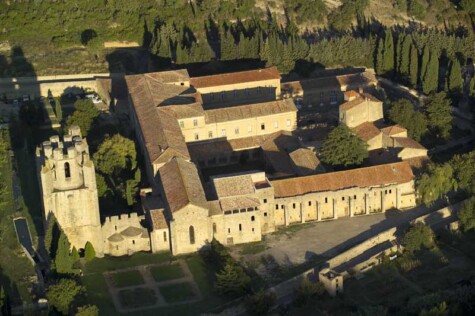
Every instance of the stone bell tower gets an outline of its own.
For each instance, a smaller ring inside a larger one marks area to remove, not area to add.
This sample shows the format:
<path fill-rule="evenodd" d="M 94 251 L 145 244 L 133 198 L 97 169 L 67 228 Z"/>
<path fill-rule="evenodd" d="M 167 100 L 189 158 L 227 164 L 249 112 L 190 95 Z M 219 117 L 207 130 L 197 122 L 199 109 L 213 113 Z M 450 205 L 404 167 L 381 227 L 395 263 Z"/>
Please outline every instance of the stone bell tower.
<path fill-rule="evenodd" d="M 53 213 L 72 245 L 79 249 L 84 248 L 87 241 L 92 243 L 98 257 L 103 256 L 103 244 L 94 165 L 90 158 L 87 140 L 82 138 L 80 128 L 73 125 L 61 141 L 59 136 L 52 136 L 49 141 L 44 141 L 37 150 L 37 159 L 45 220 Z"/>

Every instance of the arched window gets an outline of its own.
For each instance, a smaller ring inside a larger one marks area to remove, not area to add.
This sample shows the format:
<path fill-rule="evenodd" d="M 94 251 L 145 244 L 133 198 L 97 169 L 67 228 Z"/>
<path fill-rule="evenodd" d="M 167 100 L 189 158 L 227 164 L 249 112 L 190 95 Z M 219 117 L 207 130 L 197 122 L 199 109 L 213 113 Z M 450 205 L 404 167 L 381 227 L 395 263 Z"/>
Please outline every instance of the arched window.
<path fill-rule="evenodd" d="M 70 170 L 70 166 L 69 162 L 67 162 L 64 164 L 64 168 L 65 176 L 66 178 L 70 178 L 71 177 Z"/>
<path fill-rule="evenodd" d="M 195 235 L 194 228 L 195 227 L 191 226 L 189 228 L 189 234 L 190 244 L 195 244 Z"/>
<path fill-rule="evenodd" d="M 251 221 L 255 221 L 255 217 L 253 216 L 251 216 Z"/>

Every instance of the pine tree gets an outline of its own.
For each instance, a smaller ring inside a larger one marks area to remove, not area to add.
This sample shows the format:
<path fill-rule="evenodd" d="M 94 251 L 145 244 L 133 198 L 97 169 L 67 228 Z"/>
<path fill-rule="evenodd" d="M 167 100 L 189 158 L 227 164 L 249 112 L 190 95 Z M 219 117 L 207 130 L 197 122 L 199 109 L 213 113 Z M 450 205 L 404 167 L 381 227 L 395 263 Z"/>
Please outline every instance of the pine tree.
<path fill-rule="evenodd" d="M 85 246 L 85 249 L 84 256 L 87 261 L 89 261 L 95 258 L 96 255 L 95 250 L 92 244 L 88 241 Z"/>
<path fill-rule="evenodd" d="M 322 161 L 333 166 L 342 167 L 361 165 L 366 158 L 368 157 L 367 144 L 357 136 L 345 125 L 341 124 L 330 132 L 324 141 L 321 150 Z"/>
<path fill-rule="evenodd" d="M 394 63 L 395 59 L 394 52 L 394 39 L 392 33 L 392 32 L 389 28 L 386 32 L 384 43 L 384 50 L 383 57 L 384 55 L 383 68 L 383 72 L 386 74 L 391 74 L 394 70 L 395 66 Z"/>
<path fill-rule="evenodd" d="M 228 262 L 220 272 L 216 273 L 216 280 L 214 286 L 217 292 L 223 295 L 236 296 L 240 296 L 245 293 L 246 293 L 250 285 L 251 279 L 243 270 L 240 266 Z"/>
<path fill-rule="evenodd" d="M 459 94 L 462 92 L 462 88 L 463 82 L 461 72 L 461 66 L 459 61 L 455 58 L 456 59 L 451 62 L 451 65 L 448 80 L 448 88 L 450 92 L 455 94 Z"/>
<path fill-rule="evenodd" d="M 238 48 L 235 43 L 234 38 L 229 32 L 225 32 L 221 37 L 221 60 L 234 60 L 238 58 Z"/>
<path fill-rule="evenodd" d="M 416 47 L 415 46 L 411 44 L 410 53 L 410 57 L 409 64 L 410 62 L 409 69 L 409 76 L 410 82 L 412 87 L 417 87 L 418 81 L 419 58 L 418 52 Z"/>
<path fill-rule="evenodd" d="M 437 55 L 433 54 L 431 54 L 430 60 L 427 67 L 426 72 L 423 78 L 422 85 L 422 89 L 425 94 L 428 94 L 438 89 L 438 81 L 439 61 Z"/>

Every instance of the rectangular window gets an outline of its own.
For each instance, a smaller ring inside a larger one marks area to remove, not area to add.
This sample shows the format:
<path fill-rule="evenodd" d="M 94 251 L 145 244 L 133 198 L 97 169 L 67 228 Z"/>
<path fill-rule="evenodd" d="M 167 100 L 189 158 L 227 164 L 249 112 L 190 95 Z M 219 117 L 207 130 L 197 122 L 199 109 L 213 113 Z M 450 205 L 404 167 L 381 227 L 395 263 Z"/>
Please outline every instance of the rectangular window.
<path fill-rule="evenodd" d="M 179 121 L 180 128 L 184 128 L 184 121 Z"/>
<path fill-rule="evenodd" d="M 296 207 L 296 203 L 293 203 L 293 209 L 297 208 Z"/>
<path fill-rule="evenodd" d="M 286 121 L 286 126 L 289 127 L 291 126 L 291 121 L 292 120 L 288 119 Z"/>
<path fill-rule="evenodd" d="M 353 197 L 356 201 L 356 197 L 357 198 L 355 194 Z"/>
<path fill-rule="evenodd" d="M 199 120 L 195 119 L 193 121 L 193 126 L 197 126 L 198 125 L 198 121 Z"/>
<path fill-rule="evenodd" d="M 211 138 L 213 138 L 213 132 L 211 131 L 208 132 L 208 137 Z"/>
<path fill-rule="evenodd" d="M 243 225 L 239 224 L 239 231 L 242 231 L 242 226 Z"/>
<path fill-rule="evenodd" d="M 284 209 L 284 205 L 281 205 L 281 209 Z"/>
<path fill-rule="evenodd" d="M 264 217 L 267 217 L 267 212 L 265 212 L 264 215 Z"/>
<path fill-rule="evenodd" d="M 330 94 L 330 102 L 331 104 L 335 104 L 337 101 L 336 93 L 333 89 Z"/>
<path fill-rule="evenodd" d="M 267 199 L 263 199 L 263 203 L 266 204 L 267 203 Z"/>
<path fill-rule="evenodd" d="M 167 236 L 166 232 L 163 232 L 163 238 L 166 243 L 167 240 Z"/>
<path fill-rule="evenodd" d="M 194 138 L 195 140 L 199 140 L 199 134 L 198 133 L 194 133 Z"/>
<path fill-rule="evenodd" d="M 221 132 L 221 136 L 224 137 L 226 136 L 226 129 L 222 129 Z"/>
<path fill-rule="evenodd" d="M 228 234 L 230 234 L 230 228 L 228 228 Z"/>
<path fill-rule="evenodd" d="M 312 205 L 312 201 L 308 201 L 308 206 L 311 206 Z"/>
<path fill-rule="evenodd" d="M 342 201 L 346 200 L 345 199 L 345 197 L 342 197 Z"/>
<path fill-rule="evenodd" d="M 277 211 L 279 208 L 279 207 L 276 203 L 275 207 Z"/>
<path fill-rule="evenodd" d="M 261 123 L 261 130 L 265 130 L 265 123 Z"/>
<path fill-rule="evenodd" d="M 273 124 L 275 129 L 279 128 L 278 127 L 278 122 L 274 122 L 274 124 Z"/>
<path fill-rule="evenodd" d="M 390 195 L 392 192 L 392 190 L 389 190 Z"/>
<path fill-rule="evenodd" d="M 325 197 L 325 203 L 328 203 L 328 199 L 329 198 Z"/>
<path fill-rule="evenodd" d="M 239 135 L 239 128 L 235 128 L 235 135 Z"/>

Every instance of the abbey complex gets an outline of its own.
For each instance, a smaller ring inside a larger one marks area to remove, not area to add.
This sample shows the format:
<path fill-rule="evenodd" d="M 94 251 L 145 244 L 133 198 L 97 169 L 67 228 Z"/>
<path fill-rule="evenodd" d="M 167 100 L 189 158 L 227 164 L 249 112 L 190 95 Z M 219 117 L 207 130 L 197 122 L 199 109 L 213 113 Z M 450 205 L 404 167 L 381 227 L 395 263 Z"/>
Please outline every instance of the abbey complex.
<path fill-rule="evenodd" d="M 215 239 L 226 246 L 262 240 L 262 236 L 294 223 L 334 220 L 343 217 L 367 216 L 393 209 L 404 209 L 416 206 L 413 170 L 427 159 L 427 149 L 407 136 L 407 130 L 399 126 L 384 125 L 383 104 L 377 97 L 378 87 L 374 74 L 368 71 L 283 83 L 277 69 L 271 68 L 191 78 L 186 70 L 180 70 L 125 76 L 129 97 L 129 115 L 144 158 L 148 184 L 140 193 L 143 212 L 126 214 L 100 219 L 94 165 L 89 156 L 88 144 L 78 128 L 72 127 L 62 140 L 55 136 L 42 143 L 36 152 L 46 221 L 53 213 L 74 247 L 81 250 L 89 240 L 93 245 L 97 256 L 110 255 L 119 256 L 141 251 L 169 251 L 174 255 L 198 251 Z M 361 168 L 335 172 L 318 159 L 322 139 L 299 127 L 309 123 L 325 126 L 326 122 L 346 125 L 369 146 L 369 162 Z"/>

